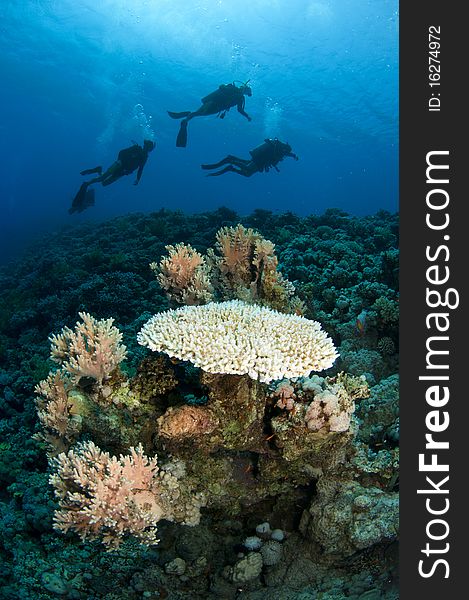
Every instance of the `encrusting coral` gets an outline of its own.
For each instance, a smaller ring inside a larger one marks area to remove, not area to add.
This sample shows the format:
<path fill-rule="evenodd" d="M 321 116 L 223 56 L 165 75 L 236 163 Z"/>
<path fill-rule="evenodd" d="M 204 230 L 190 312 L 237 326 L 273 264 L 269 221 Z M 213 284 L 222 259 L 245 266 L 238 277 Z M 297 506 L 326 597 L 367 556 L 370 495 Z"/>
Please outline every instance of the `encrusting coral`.
<path fill-rule="evenodd" d="M 183 307 L 157 314 L 145 324 L 137 337 L 139 343 L 155 351 L 163 352 L 178 359 L 188 361 L 207 372 L 214 373 L 247 375 L 262 382 L 268 382 L 276 379 L 306 376 L 312 372 L 330 368 L 338 355 L 331 339 L 322 330 L 320 324 L 296 315 L 286 315 L 269 309 L 234 300 L 221 303 L 212 303 L 196 307 Z"/>
<path fill-rule="evenodd" d="M 331 476 L 322 478 L 318 483 L 318 494 L 308 510 L 303 513 L 300 525 L 300 530 L 304 534 L 320 543 L 326 553 L 344 556 L 349 556 L 358 550 L 366 548 L 384 540 L 389 542 L 397 538 L 398 530 L 399 514 L 398 493 L 387 493 L 376 487 L 364 487 L 358 482 Z"/>

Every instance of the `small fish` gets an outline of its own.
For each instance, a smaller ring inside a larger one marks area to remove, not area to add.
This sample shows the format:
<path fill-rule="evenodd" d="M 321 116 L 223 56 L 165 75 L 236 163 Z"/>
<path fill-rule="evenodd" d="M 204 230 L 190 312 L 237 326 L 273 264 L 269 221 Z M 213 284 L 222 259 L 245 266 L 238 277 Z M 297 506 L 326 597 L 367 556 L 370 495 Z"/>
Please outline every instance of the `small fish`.
<path fill-rule="evenodd" d="M 359 336 L 361 337 L 365 334 L 366 324 L 367 311 L 363 310 L 358 316 L 355 323 L 356 327 L 356 330 Z"/>

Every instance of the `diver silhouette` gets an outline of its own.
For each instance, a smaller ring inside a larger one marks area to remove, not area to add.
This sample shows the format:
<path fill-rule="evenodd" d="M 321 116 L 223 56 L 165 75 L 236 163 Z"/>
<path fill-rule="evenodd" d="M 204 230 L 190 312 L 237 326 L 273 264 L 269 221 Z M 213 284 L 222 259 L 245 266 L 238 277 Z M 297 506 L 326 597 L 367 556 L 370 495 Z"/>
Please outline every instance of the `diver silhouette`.
<path fill-rule="evenodd" d="M 98 174 L 98 176 L 82 184 L 72 203 L 68 213 L 81 212 L 90 206 L 94 205 L 94 196 L 88 188 L 91 184 L 100 183 L 104 186 L 110 185 L 122 177 L 130 174 L 138 169 L 134 185 L 138 185 L 142 175 L 144 167 L 148 159 L 148 155 L 156 146 L 154 141 L 146 139 L 143 143 L 143 147 L 135 143 L 130 147 L 120 150 L 116 161 L 103 173 L 103 168 L 99 166 L 81 171 L 80 175 Z"/>
<path fill-rule="evenodd" d="M 169 116 L 174 119 L 182 119 L 176 142 L 176 147 L 186 147 L 187 143 L 187 126 L 189 121 L 195 117 L 202 116 L 207 116 L 217 114 L 222 120 L 230 108 L 236 106 L 239 113 L 246 117 L 251 122 L 251 118 L 245 111 L 245 96 L 252 96 L 252 91 L 247 82 L 238 87 L 233 83 L 220 85 L 218 89 L 201 99 L 202 104 L 196 111 L 174 112 L 168 111 Z"/>
<path fill-rule="evenodd" d="M 249 177 L 258 172 L 268 172 L 272 167 L 278 172 L 277 164 L 286 157 L 293 157 L 297 162 L 298 156 L 292 152 L 292 148 L 288 143 L 284 143 L 276 138 L 270 139 L 264 139 L 264 143 L 250 151 L 251 159 L 245 159 L 230 155 L 227 156 L 217 163 L 211 164 L 202 164 L 201 168 L 207 170 L 216 169 L 225 165 L 228 165 L 219 171 L 207 174 L 207 176 L 218 176 L 228 172 L 233 172 L 246 177 Z"/>

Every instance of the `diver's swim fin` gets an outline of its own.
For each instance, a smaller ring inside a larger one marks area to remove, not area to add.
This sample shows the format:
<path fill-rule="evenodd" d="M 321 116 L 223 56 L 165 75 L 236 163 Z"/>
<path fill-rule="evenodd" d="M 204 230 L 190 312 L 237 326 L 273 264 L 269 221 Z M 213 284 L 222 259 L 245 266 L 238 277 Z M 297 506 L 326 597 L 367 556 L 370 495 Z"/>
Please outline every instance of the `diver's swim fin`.
<path fill-rule="evenodd" d="M 89 169 L 84 170 L 80 172 L 80 175 L 96 174 L 101 175 L 102 173 L 102 166 L 97 166 L 97 167 Z"/>
<path fill-rule="evenodd" d="M 181 123 L 179 132 L 177 137 L 176 144 L 177 147 L 186 147 L 187 143 L 187 124 L 188 124 L 187 120 L 183 120 Z"/>
<path fill-rule="evenodd" d="M 169 116 L 174 119 L 180 119 L 186 117 L 190 114 L 191 111 L 179 112 L 175 112 L 167 111 Z"/>
<path fill-rule="evenodd" d="M 70 215 L 76 212 L 82 212 L 86 207 L 94 205 L 94 190 L 90 190 L 93 194 L 88 193 L 88 183 L 84 182 L 81 186 L 74 199 L 73 200 L 72 205 L 68 211 Z"/>

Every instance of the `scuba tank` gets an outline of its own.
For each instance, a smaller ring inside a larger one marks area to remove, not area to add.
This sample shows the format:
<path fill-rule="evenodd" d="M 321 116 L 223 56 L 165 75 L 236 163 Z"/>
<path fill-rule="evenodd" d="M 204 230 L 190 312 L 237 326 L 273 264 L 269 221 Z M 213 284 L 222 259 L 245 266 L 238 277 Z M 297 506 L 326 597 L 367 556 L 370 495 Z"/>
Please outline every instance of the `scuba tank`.
<path fill-rule="evenodd" d="M 232 105 L 237 103 L 237 99 L 234 93 L 233 93 L 236 88 L 233 84 L 221 84 L 218 89 L 201 99 L 202 104 L 213 102 L 216 104 L 219 111 L 218 115 L 222 120 Z"/>
<path fill-rule="evenodd" d="M 237 103 L 239 99 L 239 93 L 241 89 L 236 86 L 234 82 L 227 84 L 221 84 L 218 89 L 209 94 L 201 99 L 202 104 L 206 104 L 207 102 L 216 101 L 220 103 L 226 104 L 228 102 L 232 102 Z M 229 108 L 223 105 L 222 109 Z"/>
<path fill-rule="evenodd" d="M 121 163 L 124 170 L 126 174 L 130 174 L 132 172 L 138 167 L 140 166 L 144 153 L 142 148 L 138 144 L 134 144 L 134 145 L 128 148 L 121 150 L 118 154 L 118 159 Z"/>
<path fill-rule="evenodd" d="M 270 167 L 274 166 L 278 172 L 278 170 L 275 166 L 283 157 L 281 151 L 280 142 L 276 139 L 265 139 L 264 143 L 249 151 L 253 161 L 261 171 L 268 171 Z"/>
<path fill-rule="evenodd" d="M 209 94 L 201 99 L 201 104 L 205 104 L 212 101 L 212 100 L 216 100 L 223 96 L 223 90 L 227 87 L 225 84 L 221 84 L 218 89 Z"/>

